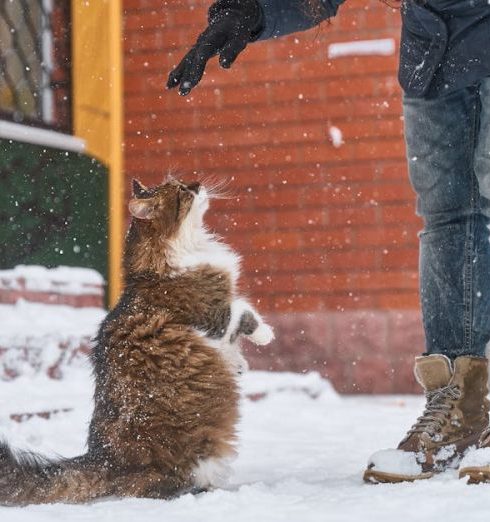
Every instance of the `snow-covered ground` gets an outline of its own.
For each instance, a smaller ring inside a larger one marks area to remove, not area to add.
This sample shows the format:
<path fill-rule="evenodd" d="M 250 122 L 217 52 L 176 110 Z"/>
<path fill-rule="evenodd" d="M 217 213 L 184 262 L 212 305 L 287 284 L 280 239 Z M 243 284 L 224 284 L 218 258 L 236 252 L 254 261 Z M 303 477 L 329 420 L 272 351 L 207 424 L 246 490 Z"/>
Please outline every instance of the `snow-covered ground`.
<path fill-rule="evenodd" d="M 490 485 L 468 486 L 458 480 L 453 470 L 428 481 L 397 485 L 367 485 L 362 482 L 362 472 L 368 456 L 375 450 L 393 445 L 418 414 L 422 404 L 421 397 L 338 397 L 327 383 L 314 374 L 303 375 L 250 372 L 243 380 L 243 393 L 255 399 L 243 398 L 239 456 L 234 466 L 235 473 L 228 488 L 196 496 L 186 495 L 170 502 L 141 499 L 106 500 L 83 506 L 50 505 L 21 508 L 0 508 L 0 521 L 11 522 L 69 520 L 171 522 L 242 522 L 374 521 L 378 522 L 443 520 L 447 522 L 464 520 L 487 521 L 490 514 Z M 72 456 L 82 452 L 91 408 L 91 380 L 88 366 L 70 368 L 63 381 L 53 381 L 42 375 L 31 378 L 23 377 L 10 382 L 0 382 L 0 433 L 16 446 L 54 454 Z M 54 409 L 63 410 L 48 420 L 38 417 L 19 423 L 11 420 L 10 414 Z"/>
<path fill-rule="evenodd" d="M 0 289 L 19 290 L 28 290 L 38 292 L 55 292 L 60 294 L 77 295 L 96 293 L 103 292 L 104 279 L 98 272 L 92 269 L 77 267 L 59 266 L 55 268 L 49 268 L 38 265 L 18 265 L 12 269 L 4 270 L 0 270 Z"/>
<path fill-rule="evenodd" d="M 62 375 L 65 368 L 71 365 L 76 365 L 89 349 L 90 343 L 106 313 L 102 308 L 89 307 L 85 308 L 75 308 L 70 306 L 33 303 L 20 299 L 14 304 L 0 304 L 0 379 L 13 376 L 23 375 L 32 377 L 36 374 L 50 372 L 56 375 Z"/>

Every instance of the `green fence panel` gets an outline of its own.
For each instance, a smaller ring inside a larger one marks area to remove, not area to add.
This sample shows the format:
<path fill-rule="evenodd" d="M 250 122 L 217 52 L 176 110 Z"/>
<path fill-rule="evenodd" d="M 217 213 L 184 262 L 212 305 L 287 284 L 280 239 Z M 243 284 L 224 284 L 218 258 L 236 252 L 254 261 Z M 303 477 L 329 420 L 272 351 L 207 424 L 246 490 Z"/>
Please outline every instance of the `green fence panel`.
<path fill-rule="evenodd" d="M 10 268 L 18 264 L 38 264 L 50 267 L 62 265 L 95 268 L 107 281 L 108 259 L 108 237 L 107 210 L 108 192 L 108 169 L 97 161 L 82 154 L 0 139 L 0 268 Z"/>

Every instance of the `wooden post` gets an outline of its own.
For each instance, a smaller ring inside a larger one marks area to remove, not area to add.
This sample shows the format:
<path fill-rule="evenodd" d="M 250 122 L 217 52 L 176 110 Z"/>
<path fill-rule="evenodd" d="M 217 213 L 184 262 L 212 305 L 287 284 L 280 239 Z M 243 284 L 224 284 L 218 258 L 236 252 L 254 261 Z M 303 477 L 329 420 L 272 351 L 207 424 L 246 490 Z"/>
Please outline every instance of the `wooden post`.
<path fill-rule="evenodd" d="M 88 2 L 84 0 L 72 0 L 72 19 L 73 107 L 74 135 L 85 139 L 87 152 L 108 166 L 109 173 L 109 301 L 111 306 L 115 304 L 121 291 L 121 266 L 124 220 L 123 204 L 124 198 L 123 153 L 123 83 L 122 60 L 122 9 L 121 0 L 100 0 Z"/>

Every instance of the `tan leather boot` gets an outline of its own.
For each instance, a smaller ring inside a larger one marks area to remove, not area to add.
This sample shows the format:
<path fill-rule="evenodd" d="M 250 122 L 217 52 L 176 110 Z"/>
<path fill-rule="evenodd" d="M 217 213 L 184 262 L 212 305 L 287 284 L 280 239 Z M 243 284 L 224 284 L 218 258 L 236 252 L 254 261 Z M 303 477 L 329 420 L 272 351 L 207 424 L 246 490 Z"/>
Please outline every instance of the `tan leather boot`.
<path fill-rule="evenodd" d="M 428 478 L 449 468 L 457 468 L 466 451 L 470 448 L 475 449 L 481 436 L 488 425 L 487 377 L 488 379 L 487 359 L 469 356 L 458 357 L 452 363 L 445 355 L 429 355 L 415 358 L 415 376 L 424 389 L 427 400 L 425 410 L 396 449 L 379 451 L 371 457 L 364 475 L 364 480 L 370 483 L 411 481 Z"/>
<path fill-rule="evenodd" d="M 461 462 L 459 470 L 459 478 L 466 479 L 468 484 L 490 483 L 490 426 L 481 435 L 478 448 L 474 450 L 470 450 Z"/>
<path fill-rule="evenodd" d="M 459 470 L 459 478 L 467 479 L 467 484 L 490 483 L 490 425 L 481 435 L 477 449 L 469 451 L 462 460 Z"/>

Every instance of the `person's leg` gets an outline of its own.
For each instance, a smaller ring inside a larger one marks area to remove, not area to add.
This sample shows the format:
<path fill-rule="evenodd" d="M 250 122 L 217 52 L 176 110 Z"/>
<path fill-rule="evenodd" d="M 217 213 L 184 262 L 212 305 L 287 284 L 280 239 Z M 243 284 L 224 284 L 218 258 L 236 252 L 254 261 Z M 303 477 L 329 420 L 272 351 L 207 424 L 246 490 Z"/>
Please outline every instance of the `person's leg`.
<path fill-rule="evenodd" d="M 416 377 L 426 393 L 427 403 L 424 412 L 395 450 L 384 450 L 373 455 L 364 476 L 365 480 L 373 482 L 394 482 L 427 478 L 450 467 L 456 467 L 467 449 L 477 443 L 488 422 L 487 385 L 487 360 L 483 357 L 490 333 L 490 244 L 486 213 L 488 201 L 480 195 L 479 183 L 482 179 L 479 154 L 484 128 L 480 129 L 482 112 L 480 89 L 475 86 L 435 99 L 406 98 L 404 102 L 405 128 L 410 178 L 417 195 L 417 210 L 424 220 L 424 229 L 420 235 L 420 270 L 421 300 L 426 340 L 425 356 L 417 357 L 415 365 Z"/>
<path fill-rule="evenodd" d="M 481 112 L 479 136 L 475 154 L 475 173 L 478 180 L 483 213 L 490 216 L 490 77 L 481 83 L 480 93 L 481 106 Z M 490 482 L 490 428 L 481 436 L 479 447 L 477 450 L 469 452 L 461 463 L 459 474 L 461 478 L 468 479 L 468 483 Z M 487 322 L 490 318 L 486 318 Z"/>
<path fill-rule="evenodd" d="M 424 229 L 420 235 L 420 294 L 426 340 L 426 354 L 440 353 L 452 358 L 462 355 L 483 356 L 490 337 L 490 248 L 488 225 L 490 220 L 481 212 L 487 203 L 480 197 L 478 178 L 475 172 L 481 172 L 481 161 L 475 151 L 479 150 L 481 101 L 478 87 L 474 86 L 435 100 L 406 98 L 404 105 L 406 137 L 410 179 L 417 194 L 417 210 L 424 220 Z M 490 195 L 490 182 L 484 180 L 487 195 Z"/>

